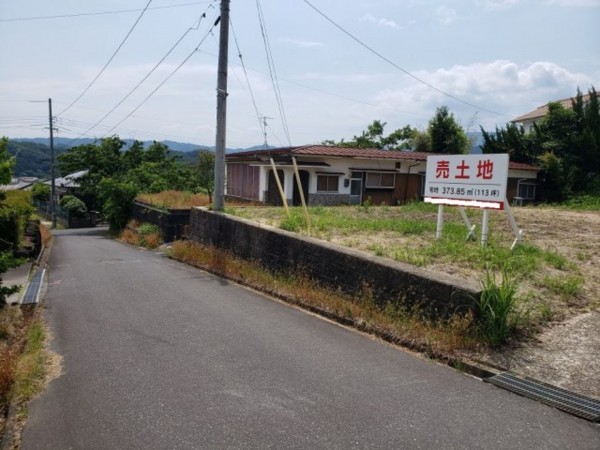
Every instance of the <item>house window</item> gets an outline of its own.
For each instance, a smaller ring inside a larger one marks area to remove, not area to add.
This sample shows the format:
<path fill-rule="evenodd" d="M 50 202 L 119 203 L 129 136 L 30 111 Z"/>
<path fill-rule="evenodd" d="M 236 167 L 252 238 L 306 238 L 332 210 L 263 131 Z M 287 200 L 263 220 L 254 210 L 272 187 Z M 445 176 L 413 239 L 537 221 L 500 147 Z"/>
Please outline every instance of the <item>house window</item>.
<path fill-rule="evenodd" d="M 389 189 L 393 189 L 395 184 L 395 174 L 387 172 L 368 172 L 366 175 L 366 187 L 368 188 Z"/>
<path fill-rule="evenodd" d="M 339 175 L 317 175 L 317 192 L 338 192 L 338 187 Z"/>
<path fill-rule="evenodd" d="M 519 181 L 517 190 L 518 194 L 517 196 L 525 200 L 534 200 L 535 196 L 536 184 L 531 182 L 525 182 Z"/>

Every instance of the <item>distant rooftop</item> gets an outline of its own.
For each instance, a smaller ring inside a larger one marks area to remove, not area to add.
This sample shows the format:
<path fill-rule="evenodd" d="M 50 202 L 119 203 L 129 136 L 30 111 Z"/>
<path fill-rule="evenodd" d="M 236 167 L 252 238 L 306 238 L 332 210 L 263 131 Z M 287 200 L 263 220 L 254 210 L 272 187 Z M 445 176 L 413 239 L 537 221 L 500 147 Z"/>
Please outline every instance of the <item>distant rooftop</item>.
<path fill-rule="evenodd" d="M 79 187 L 79 183 L 77 181 L 79 178 L 87 174 L 89 170 L 84 170 L 69 174 L 64 177 L 55 178 L 55 186 L 59 187 L 70 188 L 75 188 Z M 46 184 L 51 184 L 51 180 L 43 182 Z"/>
<path fill-rule="evenodd" d="M 289 147 L 270 149 L 256 150 L 230 154 L 226 155 L 228 160 L 233 161 L 237 159 L 243 160 L 263 158 L 271 156 L 275 157 L 282 156 L 304 156 L 327 157 L 338 157 L 362 159 L 382 159 L 400 161 L 406 160 L 413 161 L 426 161 L 428 156 L 437 155 L 434 153 L 403 151 L 385 150 L 369 148 L 356 148 L 340 147 L 320 145 L 309 145 L 305 146 Z M 529 164 L 510 162 L 508 166 L 512 169 L 525 170 L 538 170 L 538 168 Z"/>
<path fill-rule="evenodd" d="M 6 185 L 0 185 L 0 190 L 4 191 L 13 190 L 19 190 L 24 189 L 30 186 L 35 183 L 39 179 L 36 177 L 18 177 L 12 179 L 10 184 Z"/>
<path fill-rule="evenodd" d="M 566 109 L 572 109 L 572 103 L 576 97 L 569 98 L 563 99 L 548 103 L 535 109 L 510 121 L 513 123 L 518 123 L 528 121 L 534 121 L 543 117 L 547 114 L 549 109 L 548 106 L 549 103 L 559 103 Z M 582 96 L 584 102 L 588 102 L 590 98 L 590 94 L 586 94 Z"/>

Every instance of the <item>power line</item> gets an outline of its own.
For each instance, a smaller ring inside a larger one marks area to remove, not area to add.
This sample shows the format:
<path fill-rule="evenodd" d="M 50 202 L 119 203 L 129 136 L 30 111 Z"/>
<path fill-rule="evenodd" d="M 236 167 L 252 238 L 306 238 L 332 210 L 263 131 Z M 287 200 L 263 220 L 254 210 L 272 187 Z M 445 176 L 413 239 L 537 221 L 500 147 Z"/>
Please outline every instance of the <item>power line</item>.
<path fill-rule="evenodd" d="M 149 0 L 145 7 L 140 14 L 137 19 L 115 51 L 104 66 L 96 76 L 78 97 L 66 108 L 61 112 L 57 115 L 59 116 L 63 114 L 70 109 L 73 105 L 79 101 L 98 79 L 115 57 L 129 37 L 137 25 L 148 8 L 152 1 L 153 0 Z"/>
<path fill-rule="evenodd" d="M 206 17 L 206 13 L 214 3 L 214 0 L 209 6 L 206 11 L 202 13 L 200 17 L 189 27 L 175 43 L 159 61 L 155 65 L 127 94 L 110 110 L 99 120 L 82 133 L 83 136 L 88 133 L 102 122 L 130 97 L 154 72 L 191 31 L 194 31 L 199 29 L 202 19 Z"/>
<path fill-rule="evenodd" d="M 403 68 L 386 57 L 356 37 L 316 7 L 309 0 L 302 0 L 310 7 L 325 19 L 349 37 L 360 45 L 365 48 L 378 57 L 415 80 L 431 89 L 436 91 L 451 99 L 476 109 L 498 115 L 505 116 L 506 114 L 478 106 L 455 96 L 440 89 L 428 82 L 420 78 Z"/>
<path fill-rule="evenodd" d="M 256 100 L 252 89 L 248 75 L 242 55 L 234 28 L 233 23 L 230 18 L 230 23 L 235 44 L 238 52 L 238 56 L 241 64 L 246 81 L 249 93 L 256 115 L 262 133 L 265 134 L 266 126 L 266 122 L 260 118 L 265 119 L 265 117 L 261 115 L 257 106 Z"/>
<path fill-rule="evenodd" d="M 302 87 L 302 88 L 310 90 L 349 101 L 374 107 L 380 107 L 380 105 L 363 100 L 354 98 L 311 86 L 289 79 L 278 77 L 278 80 L 282 81 Z M 408 111 L 395 107 L 388 107 L 388 109 L 392 109 L 401 113 L 413 115 L 418 116 L 423 115 L 415 112 Z M 249 70 L 257 73 L 266 74 L 266 72 L 250 67 L 249 66 Z M 200 52 L 213 57 L 217 56 L 213 53 L 204 51 Z"/>
<path fill-rule="evenodd" d="M 136 8 L 138 9 L 117 10 L 87 13 L 80 13 L 57 15 L 47 16 L 25 17 L 18 18 L 0 19 L 0 22 L 6 22 L 27 21 L 51 19 L 68 18 L 72 18 L 86 16 L 106 15 L 128 13 L 142 11 L 145 9 Z M 146 10 L 154 10 L 169 9 L 189 6 L 194 5 L 210 3 L 209 1 L 200 1 L 198 2 L 192 2 L 172 5 L 151 7 Z"/>
<path fill-rule="evenodd" d="M 107 135 L 120 125 L 122 123 L 130 117 L 148 100 L 175 74 L 197 51 L 211 33 L 214 28 L 218 22 L 218 18 L 215 22 L 198 44 L 193 51 L 165 78 L 142 102 L 120 121 L 107 132 L 103 137 Z"/>
<path fill-rule="evenodd" d="M 260 28 L 265 48 L 270 75 L 273 86 L 276 99 L 284 131 L 289 145 L 292 146 L 283 103 L 279 86 L 272 54 L 270 47 L 260 0 L 256 0 L 256 4 L 258 13 Z"/>

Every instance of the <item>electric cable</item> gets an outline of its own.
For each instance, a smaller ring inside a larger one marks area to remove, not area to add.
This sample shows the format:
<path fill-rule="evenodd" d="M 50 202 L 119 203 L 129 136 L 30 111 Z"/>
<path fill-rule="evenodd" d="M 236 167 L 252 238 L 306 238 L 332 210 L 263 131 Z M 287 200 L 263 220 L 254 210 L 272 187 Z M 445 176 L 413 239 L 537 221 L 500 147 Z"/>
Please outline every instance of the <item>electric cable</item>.
<path fill-rule="evenodd" d="M 115 57 L 127 40 L 134 30 L 153 0 L 149 0 L 145 7 L 140 14 L 137 19 L 115 51 L 104 66 L 100 71 L 84 90 L 71 104 L 57 115 L 58 116 L 62 115 L 67 111 L 83 97 L 102 74 Z"/>
<path fill-rule="evenodd" d="M 182 35 L 175 43 L 144 77 L 109 111 L 100 119 L 81 134 L 85 135 L 101 123 L 129 98 L 154 72 L 191 31 L 194 31 L 199 29 L 202 19 L 206 17 L 206 12 L 214 5 L 214 0 L 201 15 Z"/>
<path fill-rule="evenodd" d="M 5 22 L 27 21 L 51 19 L 68 18 L 72 18 L 86 16 L 106 15 L 128 13 L 142 11 L 144 8 L 136 8 L 138 9 L 116 10 L 87 13 L 80 13 L 45 16 L 26 17 L 16 18 L 0 19 L 0 23 Z M 196 2 L 191 2 L 179 4 L 153 7 L 147 8 L 147 10 L 156 10 L 169 9 L 189 6 L 194 5 L 210 3 L 209 1 L 200 1 Z"/>
<path fill-rule="evenodd" d="M 440 89 L 428 82 L 418 77 L 389 59 L 359 39 L 333 20 L 307 0 L 301 0 L 325 19 L 353 40 L 366 49 L 378 57 L 415 80 L 435 91 L 442 94 L 447 97 L 478 110 L 485 111 L 497 115 L 506 116 L 506 114 L 479 106 L 464 100 Z"/>
<path fill-rule="evenodd" d="M 180 68 L 195 54 L 206 39 L 212 32 L 217 23 L 216 21 L 212 26 L 207 32 L 193 51 L 170 73 L 149 95 L 145 97 L 143 101 L 121 120 L 106 133 L 105 133 L 103 137 L 107 135 L 111 132 L 126 120 L 130 117 L 158 91 Z"/>
<path fill-rule="evenodd" d="M 242 67 L 249 93 L 256 115 L 261 131 L 264 136 L 265 130 L 264 126 L 261 113 L 259 111 L 253 91 L 251 85 L 245 65 L 242 54 L 232 21 L 230 18 L 230 23 L 234 40 L 235 45 L 237 50 L 239 59 Z"/>
<path fill-rule="evenodd" d="M 264 17 L 260 0 L 256 0 L 256 4 L 258 13 L 260 28 L 263 41 L 265 48 L 270 75 L 273 86 L 276 99 L 283 127 L 289 146 L 292 147 L 290 135 L 282 99 L 281 93 L 277 79 L 277 76 L 273 58 L 269 43 Z"/>

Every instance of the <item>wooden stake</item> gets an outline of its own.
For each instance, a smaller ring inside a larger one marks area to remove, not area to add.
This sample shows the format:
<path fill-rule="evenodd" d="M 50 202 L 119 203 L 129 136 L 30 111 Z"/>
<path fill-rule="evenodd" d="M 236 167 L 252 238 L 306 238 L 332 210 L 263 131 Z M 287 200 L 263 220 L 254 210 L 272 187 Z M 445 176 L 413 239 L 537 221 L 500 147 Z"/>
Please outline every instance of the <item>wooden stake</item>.
<path fill-rule="evenodd" d="M 310 218 L 307 207 L 303 190 L 301 183 L 299 172 L 297 164 L 295 157 L 292 157 L 293 166 L 298 189 L 300 194 L 301 201 L 303 208 L 304 214 L 308 229 L 310 232 L 311 225 Z"/>
<path fill-rule="evenodd" d="M 286 214 L 289 218 L 290 214 L 290 213 L 286 197 L 282 186 L 279 177 L 273 158 L 271 156 L 270 161 L 271 165 L 275 179 L 283 204 Z"/>

